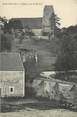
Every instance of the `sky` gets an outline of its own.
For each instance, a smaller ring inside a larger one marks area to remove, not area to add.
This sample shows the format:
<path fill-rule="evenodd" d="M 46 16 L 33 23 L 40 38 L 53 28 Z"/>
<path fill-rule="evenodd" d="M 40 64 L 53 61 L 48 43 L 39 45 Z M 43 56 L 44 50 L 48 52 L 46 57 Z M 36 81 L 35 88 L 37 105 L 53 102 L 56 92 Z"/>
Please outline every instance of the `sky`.
<path fill-rule="evenodd" d="M 77 0 L 0 0 L 0 15 L 3 16 L 1 17 L 6 16 L 8 19 L 14 17 L 12 18 L 19 17 L 42 17 L 43 15 L 43 10 L 45 5 L 52 5 L 54 6 L 54 10 L 55 12 L 61 19 L 60 24 L 61 22 L 61 27 L 67 27 L 71 25 L 76 25 L 77 23 Z M 13 4 L 10 4 L 11 3 Z"/>

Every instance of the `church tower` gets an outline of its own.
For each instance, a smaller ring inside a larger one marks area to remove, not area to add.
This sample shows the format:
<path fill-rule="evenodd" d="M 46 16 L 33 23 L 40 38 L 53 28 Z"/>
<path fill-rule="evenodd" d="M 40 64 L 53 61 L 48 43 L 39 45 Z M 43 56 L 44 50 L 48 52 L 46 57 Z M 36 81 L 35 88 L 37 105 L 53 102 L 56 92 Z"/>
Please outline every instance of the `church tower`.
<path fill-rule="evenodd" d="M 46 5 L 44 8 L 43 16 L 42 23 L 42 31 L 43 35 L 48 36 L 49 36 L 49 40 L 50 39 L 54 38 L 54 32 L 55 22 L 54 9 L 52 5 Z"/>

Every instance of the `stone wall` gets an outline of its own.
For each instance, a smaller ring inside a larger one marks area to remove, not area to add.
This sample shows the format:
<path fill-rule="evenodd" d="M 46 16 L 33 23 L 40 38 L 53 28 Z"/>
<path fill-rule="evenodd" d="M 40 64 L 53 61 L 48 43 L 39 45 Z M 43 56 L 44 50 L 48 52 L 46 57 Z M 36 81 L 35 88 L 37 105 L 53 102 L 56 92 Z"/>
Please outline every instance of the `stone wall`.
<path fill-rule="evenodd" d="M 49 79 L 45 78 L 39 78 L 41 79 L 37 79 L 33 81 L 32 86 L 33 87 L 37 97 L 42 97 L 50 99 L 50 100 L 53 99 L 60 101 L 61 100 L 62 101 L 66 101 L 72 103 L 77 104 L 77 84 L 69 82 L 58 80 L 56 78 L 56 80 L 53 78 Z"/>

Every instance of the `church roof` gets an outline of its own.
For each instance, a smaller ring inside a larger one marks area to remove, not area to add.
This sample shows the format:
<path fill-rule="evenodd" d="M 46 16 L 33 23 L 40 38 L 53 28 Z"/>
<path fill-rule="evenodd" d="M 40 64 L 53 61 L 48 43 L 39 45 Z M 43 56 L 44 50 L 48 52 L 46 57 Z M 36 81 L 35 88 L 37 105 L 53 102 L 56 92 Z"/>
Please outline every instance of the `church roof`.
<path fill-rule="evenodd" d="M 21 22 L 23 26 L 23 28 L 27 28 L 25 27 L 27 26 L 32 29 L 40 29 L 42 26 L 42 17 L 37 17 L 35 18 L 13 18 L 10 20 L 15 21 L 17 20 L 18 22 L 18 20 L 21 21 Z"/>

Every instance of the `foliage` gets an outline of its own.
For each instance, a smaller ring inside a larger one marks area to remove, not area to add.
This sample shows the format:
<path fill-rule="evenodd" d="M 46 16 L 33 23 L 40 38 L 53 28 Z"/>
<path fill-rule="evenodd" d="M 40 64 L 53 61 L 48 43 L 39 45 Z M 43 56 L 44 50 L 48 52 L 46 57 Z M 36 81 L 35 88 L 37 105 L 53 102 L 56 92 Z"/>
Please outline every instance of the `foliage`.
<path fill-rule="evenodd" d="M 4 24 L 7 23 L 8 23 L 8 21 L 6 17 L 0 17 L 0 22 L 1 20 Z"/>
<path fill-rule="evenodd" d="M 56 70 L 62 70 L 60 71 L 65 70 L 65 71 L 69 70 L 73 70 L 77 69 L 77 32 L 76 34 L 77 30 L 77 26 L 73 27 L 75 26 L 70 26 L 72 27 L 69 27 L 63 30 L 65 31 L 61 32 L 60 31 L 60 35 L 58 35 L 61 40 L 59 41 L 61 41 L 61 45 L 57 60 L 55 66 Z"/>
<path fill-rule="evenodd" d="M 11 28 L 16 29 L 22 29 L 23 27 L 23 26 L 20 20 L 16 19 L 15 20 L 11 19 L 10 21 L 9 19 L 9 24 L 8 25 L 11 30 Z"/>
<path fill-rule="evenodd" d="M 9 26 L 8 23 L 9 25 L 9 20 L 5 17 L 0 17 L 0 21 L 3 22 L 4 26 L 2 32 L 0 42 L 1 44 L 0 51 L 11 51 L 12 45 L 13 36 L 12 36 L 10 28 L 9 30 Z"/>
<path fill-rule="evenodd" d="M 11 51 L 12 47 L 12 42 L 13 38 L 11 34 L 7 32 L 7 33 L 2 34 L 1 37 L 1 44 L 0 51 Z"/>
<path fill-rule="evenodd" d="M 0 17 L 0 21 L 2 21 L 4 26 L 3 30 L 4 28 L 4 31 L 8 31 L 9 29 L 8 25 L 9 21 L 6 17 Z"/>
<path fill-rule="evenodd" d="M 60 19 L 57 15 L 53 13 L 51 17 L 50 18 L 51 24 L 51 28 L 53 24 L 55 28 L 60 26 L 60 21 L 59 23 Z"/>

